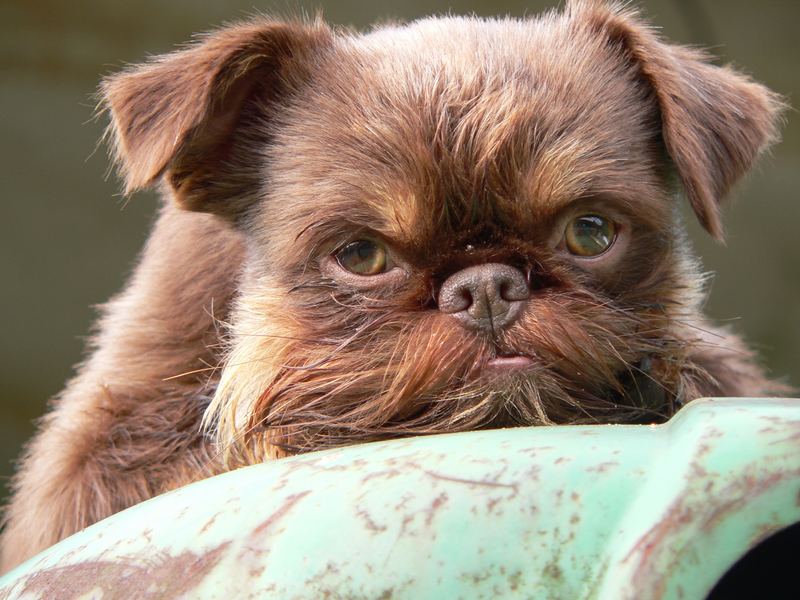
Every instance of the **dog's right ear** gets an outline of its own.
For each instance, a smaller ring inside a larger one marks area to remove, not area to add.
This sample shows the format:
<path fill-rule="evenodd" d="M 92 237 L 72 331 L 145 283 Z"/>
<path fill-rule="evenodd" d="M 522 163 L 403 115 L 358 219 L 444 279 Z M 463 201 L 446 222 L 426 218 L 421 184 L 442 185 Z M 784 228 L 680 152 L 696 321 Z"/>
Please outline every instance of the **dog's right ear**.
<path fill-rule="evenodd" d="M 310 74 L 315 56 L 330 45 L 332 32 L 322 23 L 279 22 L 262 18 L 244 24 L 227 27 L 207 35 L 188 48 L 163 56 L 105 79 L 100 90 L 104 106 L 112 116 L 107 134 L 112 142 L 115 158 L 125 182 L 126 194 L 147 186 L 163 176 L 172 188 L 177 201 L 184 208 L 234 217 L 242 211 L 247 184 L 240 168 L 234 172 L 234 156 L 238 151 L 236 129 L 252 118 L 268 118 L 270 108 L 300 87 Z"/>
<path fill-rule="evenodd" d="M 690 204 L 703 227 L 718 240 L 723 238 L 720 210 L 722 202 L 733 185 L 752 167 L 759 155 L 777 139 L 784 103 L 778 95 L 733 69 L 714 65 L 704 52 L 663 42 L 653 28 L 641 20 L 637 11 L 624 2 L 613 0 L 567 0 L 568 12 L 580 26 L 607 38 L 609 44 L 637 64 L 642 80 L 653 90 L 660 114 L 662 139 Z"/>

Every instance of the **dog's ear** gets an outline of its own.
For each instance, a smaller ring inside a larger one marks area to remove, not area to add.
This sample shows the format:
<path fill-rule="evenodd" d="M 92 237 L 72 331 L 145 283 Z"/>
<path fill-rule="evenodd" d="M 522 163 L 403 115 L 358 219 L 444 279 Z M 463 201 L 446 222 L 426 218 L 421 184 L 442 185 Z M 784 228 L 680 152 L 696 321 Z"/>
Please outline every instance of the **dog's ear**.
<path fill-rule="evenodd" d="M 240 212 L 246 177 L 235 166 L 234 155 L 243 153 L 242 142 L 233 132 L 250 119 L 264 119 L 271 107 L 296 90 L 309 75 L 314 56 L 331 42 L 331 31 L 319 22 L 312 24 L 257 19 L 248 23 L 227 27 L 207 35 L 188 48 L 163 56 L 105 79 L 100 88 L 104 107 L 112 114 L 108 134 L 128 193 L 149 185 L 163 175 L 179 203 L 185 208 L 233 216 Z M 219 170 L 237 171 L 233 179 Z"/>
<path fill-rule="evenodd" d="M 573 0 L 568 3 L 568 12 L 578 25 L 588 27 L 595 33 L 606 36 L 609 42 L 636 62 L 644 79 L 653 89 L 660 111 L 664 145 L 676 169 L 688 199 L 701 224 L 714 238 L 723 239 L 723 230 L 720 215 L 720 204 L 730 189 L 751 167 L 760 153 L 778 138 L 778 126 L 784 105 L 779 96 L 731 68 L 710 64 L 708 55 L 700 51 L 662 42 L 652 29 L 640 20 L 637 13 L 616 3 L 599 0 Z"/>

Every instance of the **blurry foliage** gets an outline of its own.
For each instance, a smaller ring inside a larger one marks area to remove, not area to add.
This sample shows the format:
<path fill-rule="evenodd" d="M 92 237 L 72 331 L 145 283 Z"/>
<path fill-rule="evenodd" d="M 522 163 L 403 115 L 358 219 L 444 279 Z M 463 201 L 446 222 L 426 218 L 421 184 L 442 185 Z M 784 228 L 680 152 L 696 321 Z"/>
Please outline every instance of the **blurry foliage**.
<path fill-rule="evenodd" d="M 253 4 L 251 0 L 140 0 L 134 3 L 120 0 L 10 0 L 0 5 L 0 207 L 3 334 L 0 349 L 0 475 L 7 477 L 21 446 L 33 431 L 32 420 L 44 412 L 46 400 L 58 392 L 80 358 L 94 313 L 91 306 L 103 302 L 121 286 L 145 238 L 155 205 L 154 194 L 141 193 L 127 203 L 118 194 L 118 183 L 110 176 L 104 148 L 95 149 L 105 123 L 93 119 L 93 93 L 99 77 L 152 54 L 162 53 L 189 39 L 192 33 L 258 12 L 274 14 L 316 13 L 319 5 Z M 798 240 L 800 173 L 800 124 L 791 112 L 783 143 L 739 189 L 726 219 L 729 235 L 727 247 L 713 244 L 691 220 L 691 231 L 708 270 L 716 272 L 707 311 L 721 322 L 730 322 L 758 348 L 774 373 L 800 385 L 800 244 Z M 673 40 L 707 46 L 724 62 L 731 61 L 792 100 L 800 88 L 796 26 L 800 19 L 800 3 L 793 0 L 731 1 L 652 0 L 641 2 L 647 15 Z M 410 19 L 430 13 L 534 15 L 551 3 L 515 0 L 437 2 L 341 0 L 321 3 L 323 16 L 333 23 L 363 28 L 378 20 Z"/>

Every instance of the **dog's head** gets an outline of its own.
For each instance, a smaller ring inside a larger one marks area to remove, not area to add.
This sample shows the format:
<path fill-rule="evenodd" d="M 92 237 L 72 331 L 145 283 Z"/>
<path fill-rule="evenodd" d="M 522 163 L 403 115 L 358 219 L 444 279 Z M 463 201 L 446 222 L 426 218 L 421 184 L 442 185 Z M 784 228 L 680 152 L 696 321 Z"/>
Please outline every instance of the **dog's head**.
<path fill-rule="evenodd" d="M 383 437 L 511 424 L 659 419 L 669 415 L 680 398 L 679 377 L 697 310 L 700 282 L 683 238 L 675 192 L 682 190 L 706 230 L 720 238 L 719 204 L 724 195 L 774 137 L 779 102 L 767 89 L 728 69 L 712 66 L 700 52 L 665 44 L 630 11 L 588 0 L 569 2 L 565 12 L 527 20 L 431 19 L 361 35 L 331 31 L 325 25 L 259 20 L 215 32 L 194 46 L 107 80 L 102 91 L 111 110 L 118 158 L 130 191 L 163 178 L 176 202 L 188 209 L 218 213 L 244 232 L 249 250 L 239 296 L 231 317 L 230 347 L 208 418 L 225 444 L 275 454 L 279 449 L 308 449 Z"/>

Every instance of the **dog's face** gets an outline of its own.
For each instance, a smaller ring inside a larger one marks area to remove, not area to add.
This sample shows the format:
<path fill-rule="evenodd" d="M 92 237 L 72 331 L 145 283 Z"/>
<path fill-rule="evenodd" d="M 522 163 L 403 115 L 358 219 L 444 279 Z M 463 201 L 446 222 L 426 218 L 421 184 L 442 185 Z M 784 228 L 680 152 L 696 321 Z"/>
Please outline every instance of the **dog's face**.
<path fill-rule="evenodd" d="M 403 435 L 518 424 L 658 420 L 669 416 L 681 400 L 681 370 L 694 339 L 700 282 L 682 234 L 674 190 L 682 187 L 705 228 L 719 237 L 718 202 L 772 137 L 777 103 L 765 89 L 732 72 L 706 64 L 701 55 L 662 43 L 632 15 L 598 2 L 572 2 L 564 13 L 533 20 L 434 19 L 360 36 L 334 34 L 322 26 L 263 22 L 222 30 L 198 46 L 108 81 L 105 92 L 113 113 L 121 158 L 131 190 L 164 175 L 177 202 L 188 208 L 218 213 L 244 232 L 249 250 L 237 304 L 231 315 L 230 347 L 209 417 L 223 439 L 266 454 Z"/>

